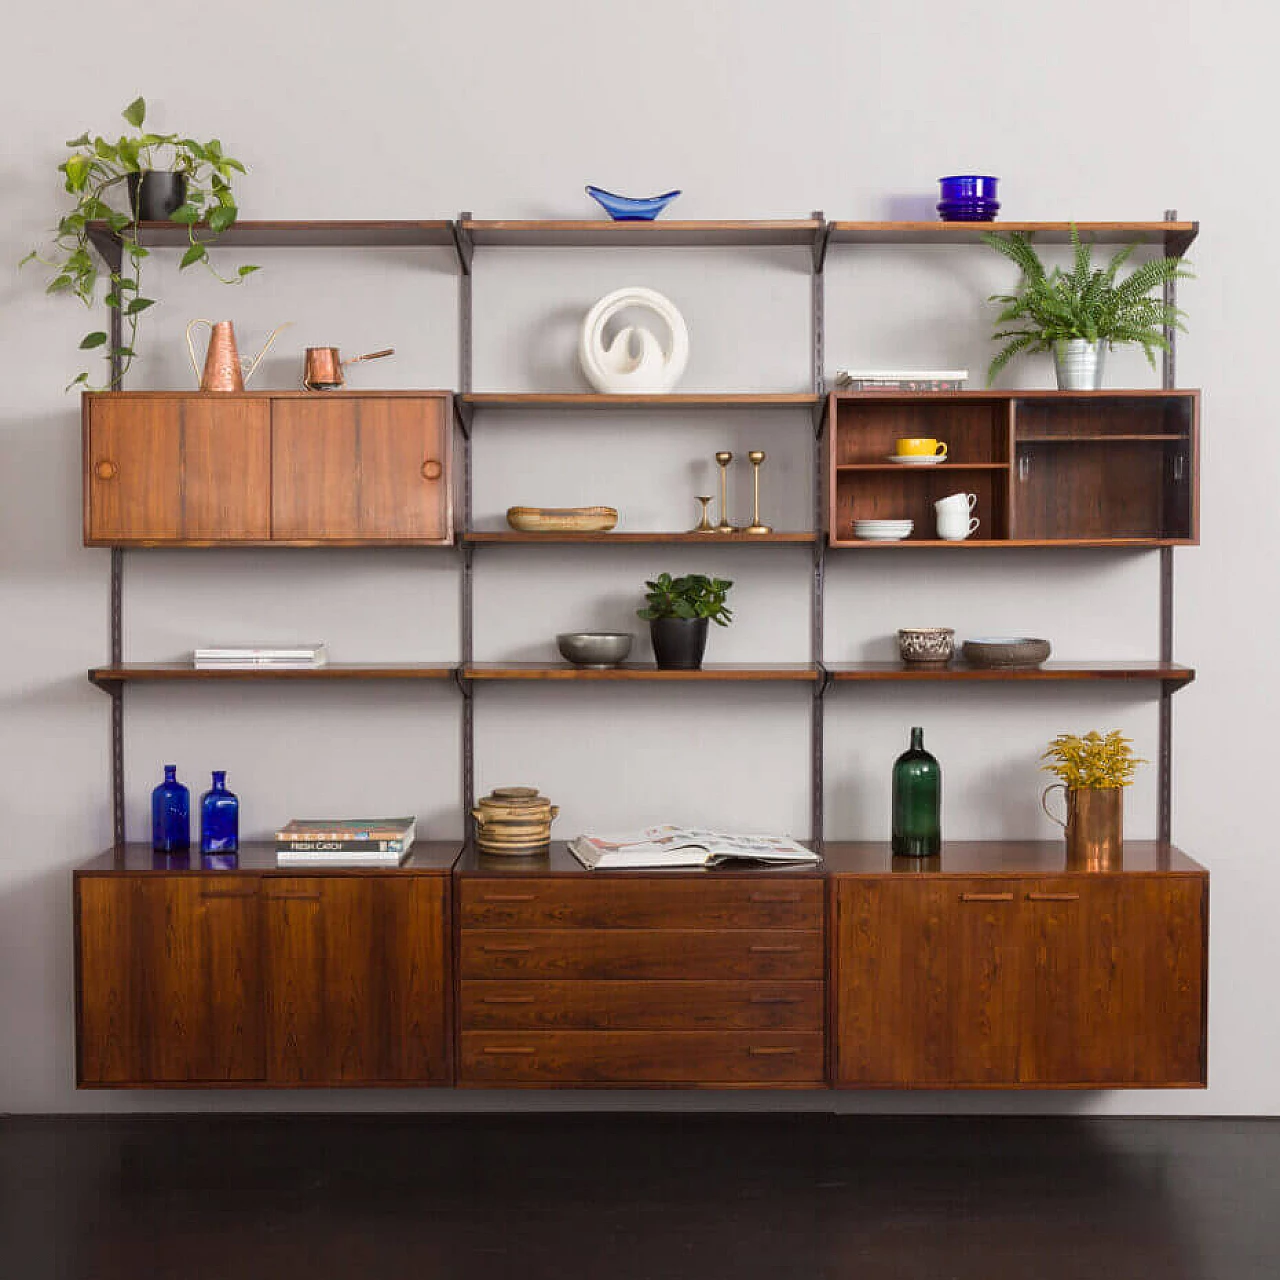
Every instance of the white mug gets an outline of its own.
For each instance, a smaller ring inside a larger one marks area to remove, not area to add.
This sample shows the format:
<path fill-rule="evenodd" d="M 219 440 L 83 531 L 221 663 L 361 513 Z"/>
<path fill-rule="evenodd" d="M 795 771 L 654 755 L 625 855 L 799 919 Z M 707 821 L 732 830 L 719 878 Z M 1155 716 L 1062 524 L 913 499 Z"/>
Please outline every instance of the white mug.
<path fill-rule="evenodd" d="M 940 539 L 950 541 L 964 540 L 979 528 L 980 522 L 977 517 L 970 517 L 958 511 L 939 511 L 937 518 L 937 532 Z"/>
<path fill-rule="evenodd" d="M 948 512 L 963 512 L 967 514 L 972 513 L 977 503 L 977 495 L 973 493 L 955 493 L 935 502 L 935 509 L 939 516 Z"/>

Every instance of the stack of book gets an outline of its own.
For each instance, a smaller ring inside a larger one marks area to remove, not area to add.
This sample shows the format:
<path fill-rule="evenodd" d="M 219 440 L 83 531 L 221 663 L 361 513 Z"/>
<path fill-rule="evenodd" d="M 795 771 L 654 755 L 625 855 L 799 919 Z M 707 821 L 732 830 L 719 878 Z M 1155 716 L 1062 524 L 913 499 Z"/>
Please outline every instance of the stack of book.
<path fill-rule="evenodd" d="M 939 370 L 909 371 L 889 370 L 873 371 L 840 369 L 836 373 L 835 384 L 840 390 L 855 391 L 887 390 L 892 391 L 951 391 L 962 390 L 969 376 L 967 370 Z"/>
<path fill-rule="evenodd" d="M 237 646 L 196 648 L 193 653 L 193 665 L 199 669 L 306 669 L 325 665 L 328 660 L 326 645 L 322 642 L 282 646 Z"/>
<path fill-rule="evenodd" d="M 408 856 L 415 838 L 415 816 L 388 818 L 293 820 L 276 833 L 276 855 L 278 866 L 398 866 Z"/>

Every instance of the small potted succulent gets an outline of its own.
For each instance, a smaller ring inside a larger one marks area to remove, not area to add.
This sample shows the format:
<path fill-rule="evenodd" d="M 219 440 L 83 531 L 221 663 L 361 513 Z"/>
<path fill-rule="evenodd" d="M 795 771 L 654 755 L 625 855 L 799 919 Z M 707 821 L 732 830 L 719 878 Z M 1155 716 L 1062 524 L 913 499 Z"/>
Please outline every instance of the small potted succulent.
<path fill-rule="evenodd" d="M 238 212 L 232 189 L 233 175 L 246 172 L 243 163 L 224 152 L 218 138 L 202 142 L 175 134 L 159 134 L 144 130 L 147 103 L 139 96 L 121 114 L 135 132 L 112 139 L 82 134 L 66 143 L 70 153 L 58 167 L 74 206 L 59 220 L 49 252 L 33 251 L 22 262 L 37 261 L 54 270 L 46 292 L 72 294 L 92 307 L 103 264 L 93 249 L 95 224 L 101 224 L 122 242 L 118 264 L 105 264 L 109 284 L 102 301 L 119 313 L 126 329 L 118 346 L 112 346 L 107 331 L 92 331 L 81 340 L 80 350 L 102 349 L 108 361 L 118 360 L 105 385 L 117 387 L 135 357 L 138 319 L 155 301 L 141 294 L 141 266 L 149 251 L 140 243 L 139 222 L 168 220 L 187 227 L 188 246 L 179 264 L 183 270 L 200 262 L 222 283 L 238 283 L 258 267 L 243 264 L 232 277 L 223 277 L 210 263 L 206 248 L 235 222 Z M 88 386 L 89 373 L 81 372 L 67 387 Z"/>
<path fill-rule="evenodd" d="M 1104 350 L 1120 344 L 1139 344 L 1154 369 L 1156 350 L 1168 350 L 1165 328 L 1183 330 L 1181 309 L 1149 295 L 1169 280 L 1193 278 L 1182 257 L 1165 257 L 1144 262 L 1117 284 L 1118 271 L 1136 247 L 1132 244 L 1118 251 L 1104 267 L 1093 268 L 1090 245 L 1082 242 L 1074 224 L 1070 225 L 1074 259 L 1072 270 L 1046 269 L 1026 235 L 1015 231 L 1007 236 L 985 232 L 981 239 L 1016 264 L 1022 273 L 1016 292 L 988 299 L 1003 304 L 992 340 L 1006 342 L 989 364 L 988 386 L 1009 360 L 1023 351 L 1052 351 L 1059 390 L 1101 389 Z"/>
<path fill-rule="evenodd" d="M 1133 755 L 1131 740 L 1124 737 L 1118 729 L 1102 734 L 1094 730 L 1084 735 L 1059 734 L 1040 758 L 1049 762 L 1041 767 L 1059 778 L 1042 793 L 1042 805 L 1047 815 L 1065 829 L 1069 864 L 1098 870 L 1119 867 L 1123 841 L 1123 788 L 1131 785 L 1137 765 L 1148 762 Z M 1060 789 L 1065 793 L 1067 816 L 1065 824 L 1048 809 L 1047 799 L 1049 792 Z"/>
<path fill-rule="evenodd" d="M 638 617 L 649 621 L 656 663 L 660 669 L 696 670 L 701 668 L 710 620 L 727 627 L 733 612 L 726 606 L 726 596 L 733 582 L 698 574 L 691 574 L 673 578 L 669 573 L 662 573 L 654 580 L 646 582 L 645 607 L 637 610 Z"/>

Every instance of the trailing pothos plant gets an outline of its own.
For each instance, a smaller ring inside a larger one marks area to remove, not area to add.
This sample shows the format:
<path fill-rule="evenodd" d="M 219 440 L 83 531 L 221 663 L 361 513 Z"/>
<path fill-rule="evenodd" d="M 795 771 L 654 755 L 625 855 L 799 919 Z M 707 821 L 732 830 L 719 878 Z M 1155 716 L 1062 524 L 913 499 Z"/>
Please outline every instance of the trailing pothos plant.
<path fill-rule="evenodd" d="M 1109 345 L 1135 343 L 1142 346 L 1149 363 L 1155 367 L 1155 350 L 1168 350 L 1165 328 L 1184 330 L 1182 310 L 1150 295 L 1154 289 L 1173 279 L 1194 278 L 1181 257 L 1166 257 L 1143 262 L 1117 285 L 1118 272 L 1137 246 L 1122 247 L 1104 267 L 1093 268 L 1090 244 L 1082 242 L 1074 222 L 1070 229 L 1074 258 L 1072 270 L 1046 269 L 1025 233 L 983 233 L 982 240 L 1015 263 L 1021 271 L 1017 292 L 988 299 L 1003 304 L 992 341 L 1008 340 L 989 365 L 988 386 L 1009 360 L 1022 351 L 1049 351 L 1060 341 L 1078 340 Z"/>
<path fill-rule="evenodd" d="M 733 586 L 732 581 L 712 578 L 697 573 L 674 578 L 668 573 L 661 573 L 656 580 L 646 581 L 646 607 L 636 610 L 639 617 L 650 621 L 663 618 L 708 619 L 722 626 L 729 626 L 733 611 L 726 606 L 727 592 Z"/>
<path fill-rule="evenodd" d="M 35 260 L 54 270 L 46 292 L 71 294 L 92 307 L 104 265 L 91 247 L 94 224 L 102 224 L 121 241 L 120 267 L 106 265 L 107 287 L 102 301 L 120 314 L 123 324 L 120 344 L 112 347 L 108 332 L 96 329 L 81 339 L 80 350 L 102 349 L 112 371 L 102 388 L 90 388 L 88 372 L 81 372 L 66 388 L 104 389 L 117 386 L 137 355 L 136 341 L 139 317 L 156 302 L 141 293 L 142 264 L 149 252 L 140 241 L 139 222 L 140 180 L 130 184 L 129 177 L 153 171 L 176 172 L 185 179 L 185 201 L 170 214 L 170 221 L 186 226 L 189 244 L 179 264 L 182 270 L 199 263 L 223 283 L 238 283 L 259 268 L 242 264 L 230 278 L 219 273 L 208 258 L 208 246 L 235 222 L 238 213 L 232 186 L 234 175 L 246 171 L 242 162 L 225 153 L 217 137 L 207 141 L 144 130 L 147 103 L 139 96 L 120 113 L 135 132 L 111 139 L 83 134 L 65 143 L 71 152 L 58 167 L 74 207 L 60 219 L 49 251 L 34 250 L 22 262 Z"/>

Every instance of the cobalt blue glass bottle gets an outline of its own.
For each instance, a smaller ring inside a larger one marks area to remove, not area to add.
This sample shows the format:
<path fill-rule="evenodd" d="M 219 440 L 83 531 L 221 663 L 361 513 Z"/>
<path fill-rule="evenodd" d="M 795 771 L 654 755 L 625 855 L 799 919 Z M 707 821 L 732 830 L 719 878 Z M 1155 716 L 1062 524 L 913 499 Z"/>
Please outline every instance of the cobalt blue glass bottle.
<path fill-rule="evenodd" d="M 190 794 L 188 788 L 176 780 L 176 765 L 164 765 L 164 782 L 154 788 L 151 799 L 153 850 L 157 852 L 179 852 L 190 848 Z"/>
<path fill-rule="evenodd" d="M 238 851 L 238 825 L 239 809 L 238 798 L 226 786 L 226 772 L 214 770 L 212 774 L 212 788 L 201 797 L 201 854 Z"/>

